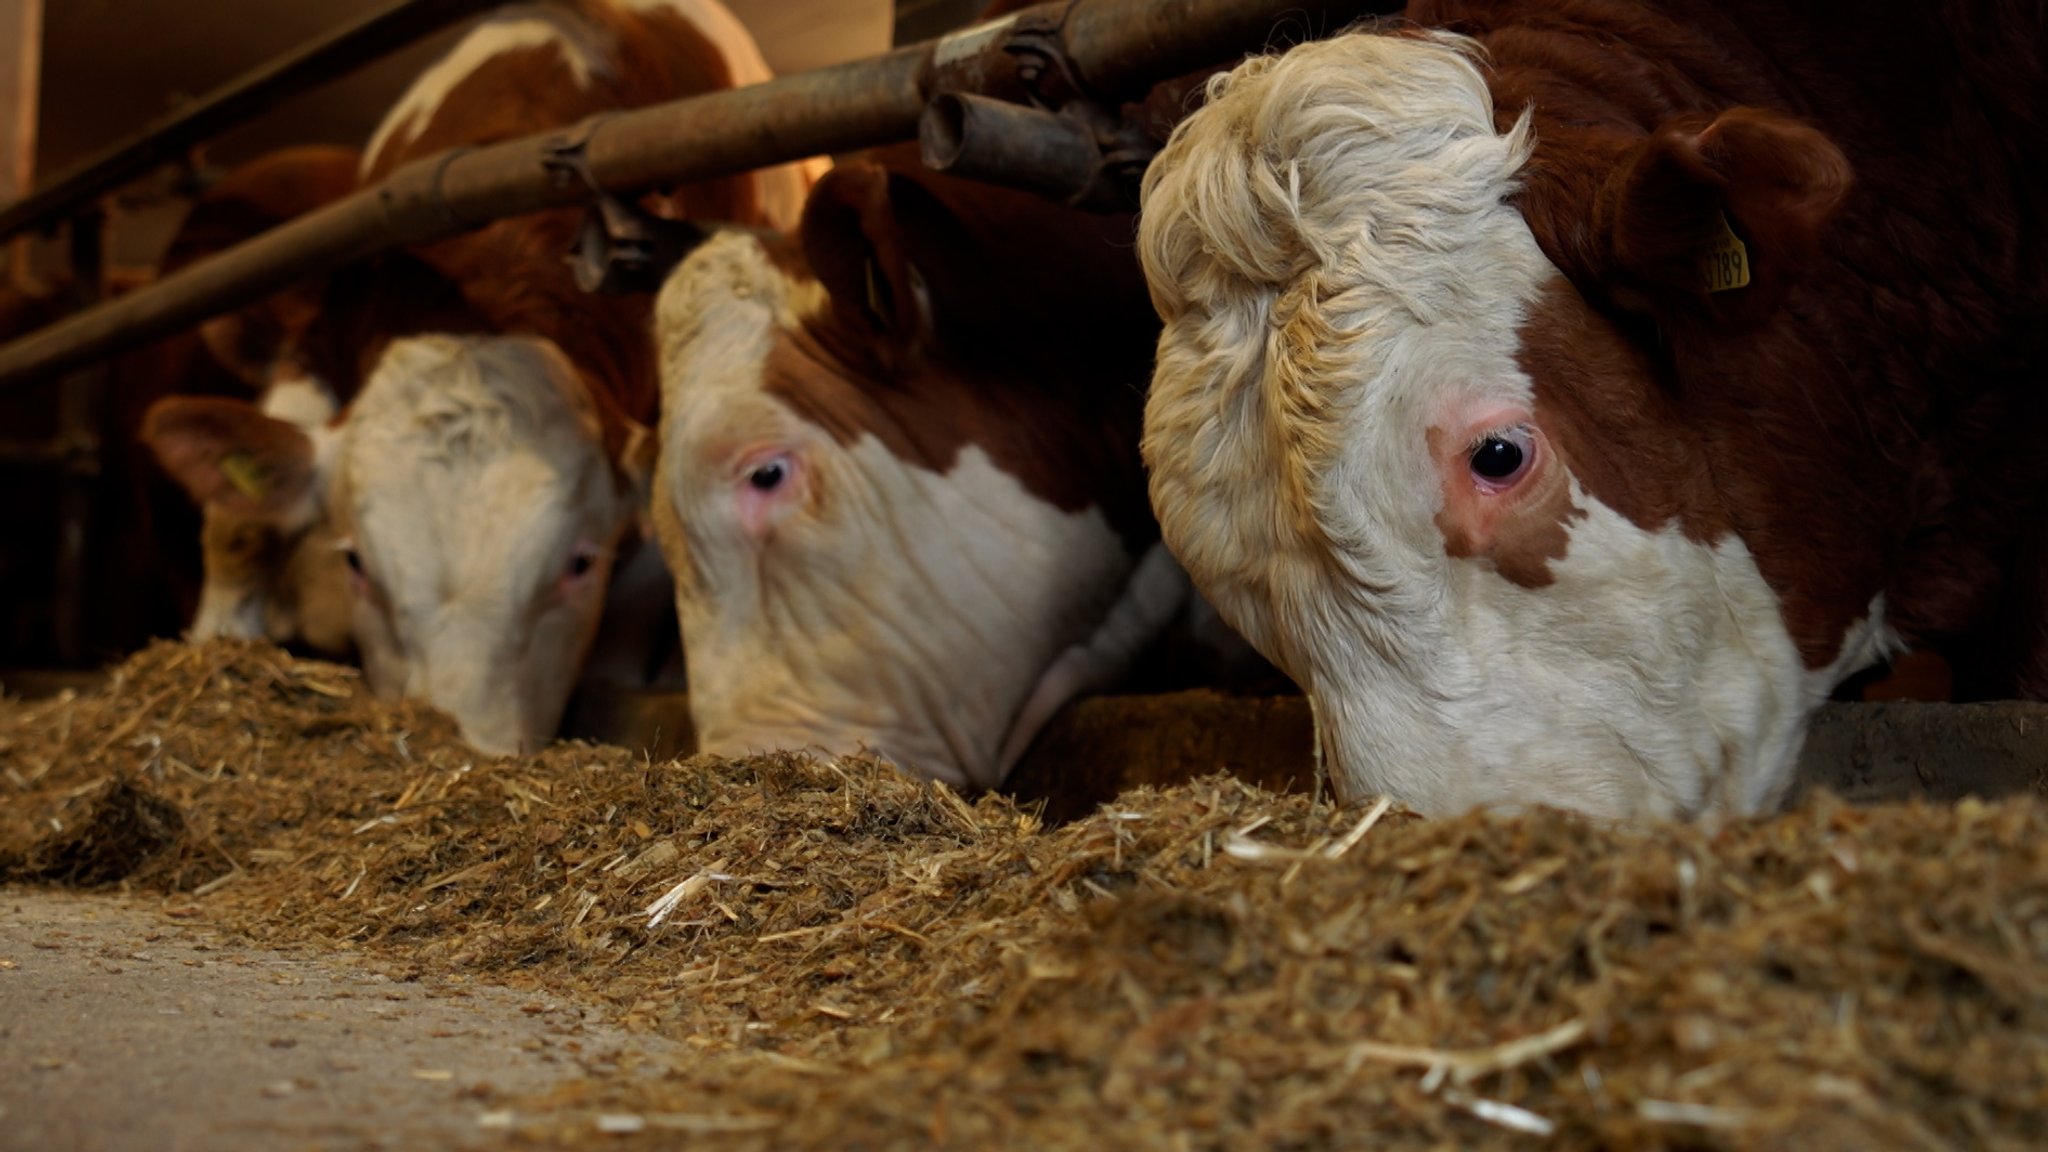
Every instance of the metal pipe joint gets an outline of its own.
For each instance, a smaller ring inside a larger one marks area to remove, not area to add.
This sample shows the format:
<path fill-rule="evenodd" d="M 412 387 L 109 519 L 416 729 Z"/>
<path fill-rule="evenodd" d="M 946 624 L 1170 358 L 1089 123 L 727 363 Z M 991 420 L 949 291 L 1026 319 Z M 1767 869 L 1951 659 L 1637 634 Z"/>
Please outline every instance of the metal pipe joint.
<path fill-rule="evenodd" d="M 966 93 L 941 93 L 929 103 L 919 122 L 919 139 L 921 162 L 934 171 L 1031 190 L 1072 206 L 1100 210 L 1135 210 L 1141 174 L 1160 145 L 1136 126 L 1105 112 L 1093 101 L 1076 99 L 1057 112 Z"/>

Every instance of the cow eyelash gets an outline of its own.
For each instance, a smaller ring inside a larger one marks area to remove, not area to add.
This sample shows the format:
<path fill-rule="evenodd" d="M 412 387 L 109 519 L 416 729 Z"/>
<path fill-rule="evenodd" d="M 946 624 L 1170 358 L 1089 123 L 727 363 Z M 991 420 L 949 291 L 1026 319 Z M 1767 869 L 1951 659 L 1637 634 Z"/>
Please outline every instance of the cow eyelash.
<path fill-rule="evenodd" d="M 1465 447 L 1463 455 L 1469 457 L 1489 441 L 1503 438 L 1511 434 L 1522 440 L 1532 440 L 1536 434 L 1533 426 L 1524 422 L 1503 425 L 1491 428 L 1474 435 Z"/>

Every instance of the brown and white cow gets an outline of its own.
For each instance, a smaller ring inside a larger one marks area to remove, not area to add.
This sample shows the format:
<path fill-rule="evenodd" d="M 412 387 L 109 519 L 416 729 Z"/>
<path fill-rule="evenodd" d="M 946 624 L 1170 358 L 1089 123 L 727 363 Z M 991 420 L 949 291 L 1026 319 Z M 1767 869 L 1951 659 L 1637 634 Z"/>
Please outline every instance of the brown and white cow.
<path fill-rule="evenodd" d="M 230 501 L 201 498 L 202 582 L 187 636 L 300 641 L 322 654 L 345 655 L 350 648 L 345 573 L 334 554 L 334 542 L 310 507 L 285 520 L 241 514 Z M 168 248 L 159 272 L 166 275 L 352 192 L 361 154 L 350 148 L 308 146 L 278 150 L 240 166 L 198 196 Z M 256 395 L 262 412 L 312 432 L 332 420 L 338 400 L 323 383 L 281 366 L 277 357 L 300 341 L 317 316 L 326 283 L 318 280 L 293 286 L 199 326 L 199 342 L 215 364 Z M 120 362 L 119 374 L 126 382 L 149 374 L 151 395 L 217 393 L 220 389 L 194 377 L 207 370 L 188 338 L 175 337 Z M 138 432 L 150 442 L 157 426 L 147 413 Z M 254 477 L 230 467 L 234 480 L 249 485 Z"/>
<path fill-rule="evenodd" d="M 838 165 L 814 190 L 797 237 L 723 230 L 676 268 L 656 306 L 664 388 L 654 527 L 675 578 L 693 718 L 702 750 L 727 754 L 775 748 L 870 749 L 925 777 L 993 787 L 1062 703 L 1119 675 L 1140 646 L 1184 605 L 1187 578 L 1158 545 L 1136 452 L 1142 390 L 1157 329 L 1130 246 L 1131 218 L 1074 212 L 1034 196 L 934 175 L 894 150 Z"/>
<path fill-rule="evenodd" d="M 280 517 L 315 501 L 355 586 L 352 633 L 371 685 L 382 694 L 422 696 L 454 714 L 469 741 L 487 752 L 531 748 L 551 737 L 600 622 L 615 561 L 641 519 L 658 394 L 645 298 L 582 294 L 564 262 L 580 213 L 561 211 L 517 218 L 380 261 L 361 274 L 356 307 L 328 306 L 298 356 L 314 373 L 364 381 L 339 421 L 311 436 L 248 409 L 173 412 L 197 487 L 226 488 L 205 470 L 237 453 L 260 461 L 268 483 L 251 510 Z M 750 38 L 715 0 L 584 0 L 569 7 L 515 7 L 471 31 L 399 101 L 371 143 L 363 175 L 375 180 L 405 162 L 449 148 L 570 125 L 596 113 L 710 91 L 767 75 Z M 785 222 L 808 177 L 800 165 L 677 189 L 666 202 L 688 216 L 768 226 Z M 385 302 L 409 295 L 440 303 L 396 311 Z"/>
<path fill-rule="evenodd" d="M 1410 22 L 1459 30 L 1354 33 L 1246 64 L 1214 86 L 1147 174 L 1140 251 L 1165 328 L 1147 413 L 1145 452 L 1164 537 L 1212 602 L 1311 695 L 1327 769 L 1342 797 L 1387 793 L 1432 814 L 1491 804 L 1552 804 L 1624 818 L 1768 810 L 1785 794 L 1810 711 L 1847 675 L 1908 644 L 1965 653 L 1981 690 L 2041 696 L 2048 683 L 2043 574 L 2048 462 L 2028 435 L 2048 410 L 2048 186 L 2022 173 L 2046 144 L 2043 14 L 2035 4 L 1447 1 L 1411 5 Z"/>

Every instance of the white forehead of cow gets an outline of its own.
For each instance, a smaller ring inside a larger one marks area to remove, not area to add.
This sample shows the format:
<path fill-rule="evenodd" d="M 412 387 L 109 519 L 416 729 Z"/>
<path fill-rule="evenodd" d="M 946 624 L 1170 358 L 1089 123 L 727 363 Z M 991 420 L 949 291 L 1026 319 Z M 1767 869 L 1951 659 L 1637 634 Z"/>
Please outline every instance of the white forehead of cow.
<path fill-rule="evenodd" d="M 524 446 L 540 447 L 599 441 L 602 437 L 594 403 L 564 355 L 550 342 L 532 337 L 463 337 L 434 335 L 393 340 L 350 411 L 347 426 L 353 456 L 363 457 L 374 468 L 405 458 L 457 466 L 502 456 Z"/>
<path fill-rule="evenodd" d="M 750 307 L 765 310 L 769 318 L 784 326 L 794 326 L 804 314 L 824 303 L 823 287 L 808 277 L 794 276 L 771 256 L 760 233 L 733 228 L 720 230 L 696 249 L 671 273 L 657 300 L 656 321 L 665 347 L 698 336 L 707 310 L 730 301 L 746 301 Z"/>
<path fill-rule="evenodd" d="M 543 577 L 576 531 L 601 531 L 618 510 L 593 403 L 562 353 L 552 343 L 532 337 L 463 337 L 433 335 L 393 341 L 343 425 L 338 499 L 365 561 L 385 580 L 385 592 L 416 616 L 451 598 L 513 601 L 525 586 Z"/>
<path fill-rule="evenodd" d="M 741 388 L 757 392 L 761 386 L 760 367 L 779 331 L 797 328 L 804 318 L 827 305 L 823 287 L 813 279 L 794 276 L 776 263 L 756 235 L 736 229 L 719 232 L 685 259 L 668 278 L 657 299 L 655 323 L 663 370 L 664 414 L 683 412 L 693 396 L 699 403 L 707 392 Z"/>

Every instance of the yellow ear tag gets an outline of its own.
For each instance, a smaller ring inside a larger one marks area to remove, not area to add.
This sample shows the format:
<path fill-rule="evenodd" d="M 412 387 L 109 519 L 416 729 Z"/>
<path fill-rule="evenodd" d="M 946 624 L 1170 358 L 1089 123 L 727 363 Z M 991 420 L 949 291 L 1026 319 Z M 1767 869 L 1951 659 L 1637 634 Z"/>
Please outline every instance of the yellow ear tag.
<path fill-rule="evenodd" d="M 263 501 L 268 489 L 268 478 L 265 470 L 253 457 L 240 453 L 230 453 L 222 458 L 219 465 L 221 473 L 235 489 L 252 501 Z"/>
<path fill-rule="evenodd" d="M 1733 233 L 1724 216 L 1718 216 L 1719 232 L 1709 243 L 1700 256 L 1701 271 L 1706 289 L 1710 294 L 1742 288 L 1750 283 L 1751 277 L 1748 253 L 1745 244 Z"/>

